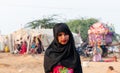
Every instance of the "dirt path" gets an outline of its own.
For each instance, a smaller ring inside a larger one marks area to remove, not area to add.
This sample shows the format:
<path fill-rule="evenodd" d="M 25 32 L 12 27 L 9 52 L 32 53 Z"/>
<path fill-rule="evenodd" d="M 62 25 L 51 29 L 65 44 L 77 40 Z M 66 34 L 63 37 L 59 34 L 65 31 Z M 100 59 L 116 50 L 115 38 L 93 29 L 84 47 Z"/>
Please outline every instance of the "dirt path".
<path fill-rule="evenodd" d="M 44 56 L 43 54 L 39 55 L 31 56 L 33 55 L 16 55 L 8 53 L 0 53 L 0 73 L 44 73 L 43 64 L 43 60 Z M 119 62 L 88 62 L 88 67 L 82 66 L 83 68 L 83 73 L 106 73 L 106 72 L 108 68 L 108 66 L 113 66 L 115 69 L 116 70 L 120 72 L 120 60 L 117 61 Z M 85 62 L 82 58 L 82 65 L 83 63 L 84 62 Z"/>

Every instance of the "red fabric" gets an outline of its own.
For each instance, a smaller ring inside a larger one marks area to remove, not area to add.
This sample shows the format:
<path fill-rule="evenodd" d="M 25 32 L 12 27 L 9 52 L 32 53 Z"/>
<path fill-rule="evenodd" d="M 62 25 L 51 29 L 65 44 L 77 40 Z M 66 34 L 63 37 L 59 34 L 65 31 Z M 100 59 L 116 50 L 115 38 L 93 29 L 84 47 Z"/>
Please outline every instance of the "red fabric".
<path fill-rule="evenodd" d="M 25 43 L 23 43 L 21 47 L 20 54 L 22 54 L 26 53 L 27 49 L 27 47 Z"/>
<path fill-rule="evenodd" d="M 114 62 L 114 60 L 104 60 L 104 62 Z"/>

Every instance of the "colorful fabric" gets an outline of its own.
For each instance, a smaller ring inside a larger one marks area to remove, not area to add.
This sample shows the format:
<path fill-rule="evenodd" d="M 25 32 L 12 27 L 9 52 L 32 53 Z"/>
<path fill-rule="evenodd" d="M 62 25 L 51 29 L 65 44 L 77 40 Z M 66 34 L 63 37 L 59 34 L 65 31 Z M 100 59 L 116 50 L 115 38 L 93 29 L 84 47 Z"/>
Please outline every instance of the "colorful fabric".
<path fill-rule="evenodd" d="M 31 48 L 34 49 L 35 48 L 35 44 L 32 44 Z"/>
<path fill-rule="evenodd" d="M 97 62 L 101 60 L 102 60 L 101 53 L 102 55 L 102 50 L 98 45 L 95 49 L 94 47 L 93 59 L 93 61 Z"/>
<path fill-rule="evenodd" d="M 74 73 L 73 69 L 71 68 L 67 68 L 61 65 L 57 65 L 59 66 L 55 66 L 53 69 L 53 72 L 49 72 L 52 73 Z"/>
<path fill-rule="evenodd" d="M 24 42 L 21 47 L 20 54 L 22 54 L 26 53 L 27 49 L 27 46 Z"/>
<path fill-rule="evenodd" d="M 112 42 L 112 38 L 113 34 L 114 33 L 110 32 L 106 35 L 105 40 L 105 41 L 107 44 L 111 44 Z"/>
<path fill-rule="evenodd" d="M 101 54 L 97 53 L 99 54 L 95 54 L 93 57 L 93 61 L 95 62 L 99 62 L 101 59 L 102 61 Z"/>

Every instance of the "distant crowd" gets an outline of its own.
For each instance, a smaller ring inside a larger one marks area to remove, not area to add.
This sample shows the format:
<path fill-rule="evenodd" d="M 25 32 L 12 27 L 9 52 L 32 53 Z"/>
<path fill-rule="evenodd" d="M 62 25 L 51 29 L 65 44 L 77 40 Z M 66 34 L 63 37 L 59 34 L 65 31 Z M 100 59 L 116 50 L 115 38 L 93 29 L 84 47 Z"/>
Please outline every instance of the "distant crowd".
<path fill-rule="evenodd" d="M 27 54 L 25 53 L 32 54 L 40 54 L 44 51 L 44 47 L 43 47 L 41 39 L 41 35 L 37 36 L 39 37 L 34 36 L 31 42 L 32 43 L 28 43 L 30 44 L 28 45 L 27 41 L 23 40 L 25 41 L 22 41 L 18 44 L 19 43 L 15 44 L 14 45 L 14 52 L 12 53 L 17 54 Z M 29 47 L 28 48 L 28 46 L 29 46 Z"/>

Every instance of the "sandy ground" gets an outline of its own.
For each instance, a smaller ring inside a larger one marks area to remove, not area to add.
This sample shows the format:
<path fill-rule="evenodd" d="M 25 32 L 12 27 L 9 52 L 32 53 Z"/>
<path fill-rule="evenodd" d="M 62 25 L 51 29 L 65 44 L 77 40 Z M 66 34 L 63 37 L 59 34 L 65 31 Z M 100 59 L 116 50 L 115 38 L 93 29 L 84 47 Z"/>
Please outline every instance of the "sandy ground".
<path fill-rule="evenodd" d="M 18 55 L 7 53 L 0 53 L 0 73 L 44 73 L 43 64 L 43 59 L 44 55 L 42 54 L 33 56 L 31 55 Z M 82 62 L 83 73 L 106 73 L 106 72 L 108 68 L 108 66 L 113 66 L 118 73 L 120 73 L 120 60 L 117 61 L 119 62 L 89 62 L 84 60 L 86 59 L 81 58 Z M 83 65 L 84 62 L 87 62 L 87 66 Z"/>

